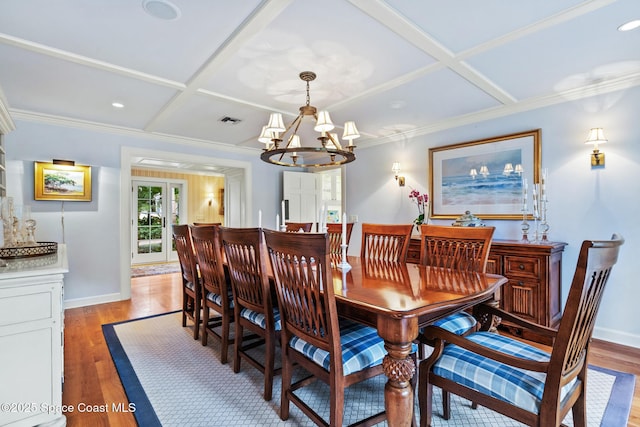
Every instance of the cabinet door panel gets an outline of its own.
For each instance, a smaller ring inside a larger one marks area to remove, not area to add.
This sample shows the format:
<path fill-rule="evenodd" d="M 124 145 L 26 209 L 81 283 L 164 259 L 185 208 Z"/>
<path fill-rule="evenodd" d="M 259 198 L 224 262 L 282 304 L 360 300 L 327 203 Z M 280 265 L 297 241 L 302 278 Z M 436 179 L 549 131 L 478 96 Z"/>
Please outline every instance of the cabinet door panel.
<path fill-rule="evenodd" d="M 0 412 L 0 426 L 21 420 L 27 425 L 35 425 L 47 419 L 46 406 L 56 404 L 61 401 L 56 396 L 59 386 L 55 387 L 55 381 L 60 381 L 52 370 L 52 343 L 55 332 L 51 326 L 22 333 L 0 336 L 0 385 L 0 402 L 4 403 L 21 405 L 30 404 L 26 407 L 16 407 L 16 411 L 6 411 Z"/>
<path fill-rule="evenodd" d="M 538 318 L 539 282 L 531 282 L 519 280 L 510 280 L 504 288 L 503 297 L 503 305 L 504 309 L 527 320 L 540 323 Z"/>
<path fill-rule="evenodd" d="M 489 254 L 489 255 L 486 268 L 486 272 L 492 274 L 502 274 L 502 257 L 499 255 L 495 255 Z"/>

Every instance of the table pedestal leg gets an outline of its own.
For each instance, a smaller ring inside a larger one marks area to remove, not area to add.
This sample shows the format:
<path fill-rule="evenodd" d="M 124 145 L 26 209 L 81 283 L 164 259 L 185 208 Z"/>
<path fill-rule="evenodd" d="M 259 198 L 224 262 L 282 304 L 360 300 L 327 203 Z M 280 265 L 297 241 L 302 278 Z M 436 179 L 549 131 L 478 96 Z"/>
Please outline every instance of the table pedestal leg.
<path fill-rule="evenodd" d="M 385 347 L 388 353 L 383 360 L 383 370 L 388 379 L 385 388 L 385 407 L 389 426 L 394 427 L 398 426 L 409 427 L 412 423 L 414 407 L 414 391 L 411 384 L 412 379 L 416 373 L 416 367 L 414 361 L 411 357 L 412 342 L 417 336 L 417 319 L 378 319 L 378 333 L 385 341 Z"/>

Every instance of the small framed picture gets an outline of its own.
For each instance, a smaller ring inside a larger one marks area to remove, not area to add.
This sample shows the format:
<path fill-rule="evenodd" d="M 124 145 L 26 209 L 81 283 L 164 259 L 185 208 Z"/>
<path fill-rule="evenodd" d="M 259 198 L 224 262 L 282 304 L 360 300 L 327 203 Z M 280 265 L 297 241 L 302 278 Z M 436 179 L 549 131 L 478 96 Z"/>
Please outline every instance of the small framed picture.
<path fill-rule="evenodd" d="M 59 164 L 47 162 L 40 162 L 36 161 L 34 164 L 34 200 L 41 200 L 68 201 L 91 201 L 92 195 L 91 166 L 64 164 Z"/>

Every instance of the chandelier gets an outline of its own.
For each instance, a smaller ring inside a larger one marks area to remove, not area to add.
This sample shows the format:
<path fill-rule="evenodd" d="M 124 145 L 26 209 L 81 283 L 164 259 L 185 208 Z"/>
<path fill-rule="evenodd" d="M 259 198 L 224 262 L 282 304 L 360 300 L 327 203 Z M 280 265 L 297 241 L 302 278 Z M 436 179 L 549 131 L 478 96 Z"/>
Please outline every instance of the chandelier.
<path fill-rule="evenodd" d="M 298 167 L 333 167 L 352 162 L 355 158 L 353 140 L 360 136 L 353 121 L 347 121 L 344 126 L 343 140 L 348 140 L 348 145 L 344 148 L 339 140 L 337 133 L 330 132 L 335 127 L 330 118 L 329 112 L 325 110 L 317 111 L 316 107 L 310 105 L 309 82 L 315 80 L 316 74 L 310 71 L 300 72 L 299 78 L 306 82 L 306 104 L 300 107 L 298 116 L 285 128 L 282 115 L 278 113 L 271 113 L 269 122 L 262 130 L 259 141 L 265 143 L 265 147 L 261 157 L 263 161 L 281 166 Z M 306 117 L 315 119 L 314 131 L 319 132 L 318 145 L 312 146 L 302 146 L 299 134 L 300 126 Z"/>

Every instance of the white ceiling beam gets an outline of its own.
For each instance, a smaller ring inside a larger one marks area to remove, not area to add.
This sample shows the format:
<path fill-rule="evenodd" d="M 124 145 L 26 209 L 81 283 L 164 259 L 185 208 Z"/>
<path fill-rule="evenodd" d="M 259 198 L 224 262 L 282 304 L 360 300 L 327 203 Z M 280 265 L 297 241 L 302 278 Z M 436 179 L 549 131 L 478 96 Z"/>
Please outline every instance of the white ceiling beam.
<path fill-rule="evenodd" d="M 113 64 L 48 46 L 0 33 L 0 43 L 15 46 L 19 48 L 67 61 L 86 66 L 91 68 L 98 69 L 158 85 L 178 90 L 184 90 L 185 84 L 146 73 Z"/>
<path fill-rule="evenodd" d="M 145 130 L 153 130 L 156 126 L 182 106 L 190 96 L 199 91 L 215 72 L 227 62 L 248 40 L 256 35 L 262 30 L 294 0 L 268 0 L 262 2 L 237 28 L 217 50 L 211 55 L 188 81 L 185 90 L 175 95 L 145 126 Z"/>

